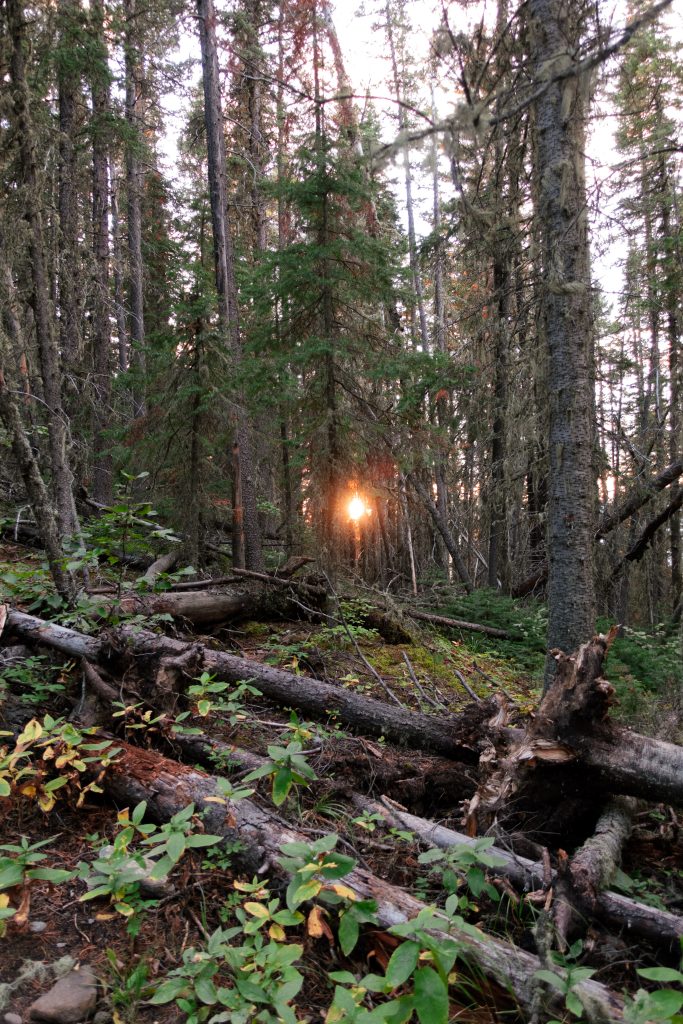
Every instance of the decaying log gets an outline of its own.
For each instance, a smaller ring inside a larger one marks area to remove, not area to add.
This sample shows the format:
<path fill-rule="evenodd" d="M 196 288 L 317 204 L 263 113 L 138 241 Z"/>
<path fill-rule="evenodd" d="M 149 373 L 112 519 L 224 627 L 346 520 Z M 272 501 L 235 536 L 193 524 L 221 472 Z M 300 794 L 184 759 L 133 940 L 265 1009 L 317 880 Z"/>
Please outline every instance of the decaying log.
<path fill-rule="evenodd" d="M 386 744 L 380 746 L 364 738 L 350 738 L 321 741 L 311 754 L 311 766 L 318 772 L 319 782 L 327 790 L 344 795 L 359 789 L 370 794 L 375 793 L 393 794 L 415 809 L 425 812 L 469 798 L 475 790 L 476 782 L 473 770 L 446 758 L 403 750 Z M 188 735 L 180 731 L 164 736 L 163 750 L 175 756 L 180 753 L 183 759 L 215 772 L 218 765 L 250 771 L 261 767 L 267 762 L 267 758 L 244 748 L 203 734 Z M 112 702 L 126 699 L 121 691 L 103 679 L 101 674 L 88 661 L 81 661 L 87 685 L 107 710 L 99 723 L 104 724 Z"/>
<path fill-rule="evenodd" d="M 625 794 L 683 806 L 683 747 L 634 734 L 610 720 L 608 711 L 614 690 L 601 675 L 603 661 L 613 634 L 608 637 L 598 636 L 572 656 L 557 653 L 558 666 L 555 680 L 523 737 L 513 745 L 504 760 L 493 766 L 493 773 L 481 786 L 470 807 L 470 828 L 481 831 L 482 821 L 487 827 L 501 811 L 508 813 L 511 805 L 519 815 L 527 811 L 544 823 L 560 810 L 560 830 L 565 836 L 574 801 L 582 817 L 579 826 L 592 828 L 591 813 L 597 817 L 599 803 L 616 794 Z"/>
<path fill-rule="evenodd" d="M 93 603 L 105 615 L 116 613 L 143 615 L 168 615 L 196 626 L 211 626 L 229 621 L 251 617 L 301 617 L 302 603 L 305 610 L 319 611 L 325 600 L 325 594 L 321 589 L 278 580 L 276 584 L 287 590 L 280 593 L 274 593 L 263 586 L 262 581 L 233 586 L 230 590 L 223 589 L 216 593 L 204 589 L 183 591 L 172 590 L 159 593 L 127 593 L 114 602 L 107 596 L 101 596 L 93 599 Z"/>
<path fill-rule="evenodd" d="M 627 797 L 617 797 L 609 802 L 598 821 L 594 833 L 570 858 L 568 871 L 573 893 L 578 897 L 581 906 L 592 909 L 599 895 L 609 884 L 620 863 L 622 850 L 632 831 L 633 818 L 637 805 L 635 801 Z"/>
<path fill-rule="evenodd" d="M 489 626 L 464 621 L 411 609 L 404 609 L 406 615 L 416 620 L 427 622 L 431 624 L 438 625 L 450 628 L 463 629 L 467 631 L 483 633 L 483 634 L 502 639 L 510 639 L 510 634 L 504 630 Z"/>
<path fill-rule="evenodd" d="M 191 803 L 203 813 L 207 832 L 224 836 L 230 841 L 240 840 L 243 845 L 242 859 L 245 869 L 253 873 L 282 872 L 276 861 L 282 845 L 289 842 L 307 842 L 310 838 L 289 826 L 279 817 L 248 801 L 214 803 L 213 799 L 220 796 L 215 778 L 156 754 L 116 742 L 122 753 L 101 782 L 105 790 L 120 806 L 131 806 L 145 799 L 150 814 L 163 822 Z M 451 924 L 450 936 L 459 943 L 465 961 L 512 992 L 522 1007 L 531 1007 L 536 987 L 533 973 L 542 966 L 537 958 L 502 940 L 461 930 Z M 376 902 L 378 923 L 385 928 L 413 918 L 425 907 L 422 903 L 404 891 L 361 868 L 357 868 L 344 878 L 344 884 L 360 899 L 372 899 Z M 588 1020 L 606 1023 L 622 1020 L 623 1004 L 620 997 L 594 980 L 581 982 L 574 990 L 585 1005 Z"/>
<path fill-rule="evenodd" d="M 487 734 L 487 723 L 499 710 L 494 699 L 469 708 L 459 715 L 431 716 L 393 706 L 348 690 L 341 683 L 332 684 L 287 672 L 200 645 L 193 645 L 129 626 L 121 626 L 108 632 L 104 638 L 89 637 L 11 609 L 7 617 L 7 628 L 20 638 L 47 645 L 75 657 L 84 657 L 95 663 L 106 664 L 127 653 L 138 659 L 178 658 L 192 648 L 200 654 L 202 670 L 214 674 L 218 680 L 234 683 L 249 679 L 267 699 L 286 706 L 298 708 L 324 720 L 332 714 L 337 714 L 341 723 L 369 735 L 381 736 L 400 745 L 437 752 L 470 763 L 476 763 L 480 742 Z"/>
<path fill-rule="evenodd" d="M 598 891 L 596 895 L 594 911 L 611 929 L 648 940 L 659 946 L 675 946 L 683 937 L 683 917 L 641 903 L 611 891 Z M 392 801 L 378 802 L 358 795 L 354 801 L 357 807 L 379 813 L 392 823 L 409 830 L 426 844 L 446 850 L 458 846 L 472 847 L 476 839 L 410 813 Z M 538 891 L 555 882 L 555 872 L 546 880 L 545 864 L 512 853 L 498 846 L 487 848 L 487 853 L 494 855 L 504 863 L 499 867 L 486 869 L 493 875 L 505 875 L 522 893 Z"/>
<path fill-rule="evenodd" d="M 179 558 L 179 551 L 175 550 L 162 555 L 153 562 L 146 571 L 142 578 L 150 587 L 161 573 L 166 573 L 173 569 L 177 563 Z"/>

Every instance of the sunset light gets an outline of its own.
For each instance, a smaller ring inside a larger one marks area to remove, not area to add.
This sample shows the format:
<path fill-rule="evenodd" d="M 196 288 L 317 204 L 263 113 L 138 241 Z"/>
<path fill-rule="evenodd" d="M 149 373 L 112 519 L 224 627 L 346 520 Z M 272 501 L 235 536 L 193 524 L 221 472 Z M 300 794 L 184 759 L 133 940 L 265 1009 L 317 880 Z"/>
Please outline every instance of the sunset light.
<path fill-rule="evenodd" d="M 348 506 L 348 515 L 353 521 L 357 521 L 368 511 L 361 497 L 356 494 L 350 499 Z"/>

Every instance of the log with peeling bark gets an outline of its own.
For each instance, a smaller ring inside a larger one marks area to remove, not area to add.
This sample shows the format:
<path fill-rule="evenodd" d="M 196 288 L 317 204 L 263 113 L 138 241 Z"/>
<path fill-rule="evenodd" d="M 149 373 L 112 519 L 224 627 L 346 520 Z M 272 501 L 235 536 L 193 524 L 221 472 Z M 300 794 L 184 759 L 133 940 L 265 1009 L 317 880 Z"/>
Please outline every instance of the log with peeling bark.
<path fill-rule="evenodd" d="M 305 586 L 303 590 L 294 582 L 276 580 L 285 592 L 275 593 L 256 580 L 214 592 L 203 589 L 187 591 L 172 590 L 159 593 L 127 593 L 114 601 L 106 594 L 92 599 L 96 609 L 108 616 L 115 613 L 127 615 L 169 615 L 173 618 L 197 626 L 213 626 L 230 621 L 251 617 L 301 617 L 302 610 L 317 613 L 326 601 L 322 589 Z"/>
<path fill-rule="evenodd" d="M 470 806 L 470 828 L 476 830 L 489 825 L 501 813 L 508 815 L 512 806 L 517 814 L 532 813 L 549 832 L 554 828 L 571 841 L 573 827 L 587 832 L 599 813 L 599 807 L 610 795 L 623 794 L 683 806 L 683 747 L 639 735 L 613 722 L 608 715 L 614 689 L 602 676 L 603 661 L 614 633 L 607 637 L 597 636 L 570 657 L 557 651 L 558 666 L 555 680 L 524 735 L 512 745 L 506 756 L 497 763 L 491 761 L 492 773 L 484 780 Z M 574 804 L 577 811 L 575 822 L 570 823 Z"/>
<path fill-rule="evenodd" d="M 482 624 L 474 623 L 412 609 L 405 609 L 405 614 L 416 620 L 427 622 L 431 624 L 480 633 L 490 636 L 502 639 L 510 639 L 510 634 L 504 630 Z"/>
<path fill-rule="evenodd" d="M 101 781 L 106 793 L 121 807 L 146 801 L 149 813 L 163 822 L 191 803 L 203 813 L 207 832 L 224 836 L 230 841 L 240 840 L 242 847 L 241 859 L 246 870 L 263 874 L 267 872 L 282 873 L 277 861 L 282 845 L 289 842 L 308 842 L 310 838 L 248 799 L 234 803 L 222 800 L 215 778 L 156 754 L 116 742 L 122 753 Z M 452 923 L 448 934 L 460 944 L 462 960 L 511 991 L 521 1006 L 528 1008 L 535 1002 L 537 984 L 533 975 L 542 965 L 537 958 L 502 940 L 460 928 Z M 344 884 L 360 899 L 373 899 L 377 905 L 376 918 L 384 929 L 413 918 L 425 907 L 418 899 L 358 866 L 344 878 Z M 592 979 L 578 984 L 574 989 L 584 1005 L 588 1020 L 605 1024 L 623 1019 L 623 1002 L 619 996 Z"/>
<path fill-rule="evenodd" d="M 612 891 L 597 891 L 593 910 L 607 925 L 620 932 L 648 940 L 660 946 L 675 946 L 683 937 L 683 917 L 657 908 L 651 907 Z M 478 840 L 408 812 L 403 807 L 385 799 L 379 802 L 358 795 L 354 800 L 356 807 L 380 814 L 393 824 L 411 831 L 425 844 L 447 850 L 456 847 L 471 847 Z M 492 875 L 504 875 L 521 891 L 530 893 L 544 889 L 555 881 L 555 871 L 547 878 L 544 864 L 518 855 L 498 846 L 487 848 L 487 853 L 495 856 L 503 862 L 499 867 L 487 869 Z"/>
<path fill-rule="evenodd" d="M 476 763 L 480 744 L 488 732 L 488 721 L 500 711 L 494 699 L 467 708 L 459 715 L 431 716 L 392 706 L 346 689 L 342 683 L 333 684 L 291 673 L 197 644 L 189 644 L 145 630 L 123 625 L 108 631 L 103 638 L 88 636 L 11 609 L 7 616 L 7 629 L 19 638 L 52 647 L 74 657 L 83 657 L 92 662 L 105 664 L 128 657 L 156 660 L 163 658 L 177 659 L 193 651 L 198 670 L 213 673 L 219 680 L 234 683 L 249 679 L 268 700 L 289 707 L 295 707 L 324 720 L 336 713 L 341 723 L 368 735 L 381 736 L 400 745 L 437 752 L 467 763 Z"/>
<path fill-rule="evenodd" d="M 8 612 L 6 629 L 22 640 L 41 643 L 75 657 L 105 663 L 114 656 L 113 646 L 137 658 L 178 658 L 194 648 L 204 669 L 227 683 L 251 679 L 267 699 L 324 718 L 335 712 L 343 724 L 370 735 L 382 735 L 398 744 L 440 753 L 473 764 L 482 745 L 491 739 L 490 721 L 495 721 L 494 735 L 498 736 L 499 708 L 492 700 L 466 710 L 463 714 L 438 717 L 407 711 L 349 691 L 341 684 L 332 684 L 293 674 L 219 651 L 126 626 L 109 631 L 103 639 L 85 635 L 12 609 Z M 516 790 L 515 770 L 520 766 L 573 766 L 585 787 L 585 777 L 591 778 L 591 795 L 622 793 L 683 807 L 683 748 L 631 732 L 606 719 L 612 687 L 599 676 L 608 640 L 599 636 L 570 657 L 563 654 L 555 683 L 547 694 L 527 735 L 513 746 L 504 767 L 507 779 Z M 505 801 L 510 789 L 486 795 L 486 801 Z M 549 772 L 548 787 L 556 804 L 558 790 Z M 568 687 L 566 702 L 556 697 L 565 683 Z"/>

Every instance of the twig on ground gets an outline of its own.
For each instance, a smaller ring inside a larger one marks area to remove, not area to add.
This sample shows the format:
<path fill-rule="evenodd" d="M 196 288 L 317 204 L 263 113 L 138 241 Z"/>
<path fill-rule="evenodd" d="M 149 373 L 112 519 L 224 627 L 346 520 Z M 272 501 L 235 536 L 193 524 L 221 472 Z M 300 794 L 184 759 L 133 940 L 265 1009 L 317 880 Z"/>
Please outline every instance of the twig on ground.
<path fill-rule="evenodd" d="M 433 707 L 437 710 L 442 711 L 447 710 L 445 706 L 432 698 L 427 694 L 419 682 L 413 667 L 408 656 L 407 652 L 403 651 L 403 657 L 407 667 L 411 680 L 424 699 Z"/>
<path fill-rule="evenodd" d="M 481 698 L 476 694 L 466 681 L 463 675 L 457 669 L 453 669 L 455 675 L 469 696 L 477 703 L 481 704 L 482 702 Z"/>

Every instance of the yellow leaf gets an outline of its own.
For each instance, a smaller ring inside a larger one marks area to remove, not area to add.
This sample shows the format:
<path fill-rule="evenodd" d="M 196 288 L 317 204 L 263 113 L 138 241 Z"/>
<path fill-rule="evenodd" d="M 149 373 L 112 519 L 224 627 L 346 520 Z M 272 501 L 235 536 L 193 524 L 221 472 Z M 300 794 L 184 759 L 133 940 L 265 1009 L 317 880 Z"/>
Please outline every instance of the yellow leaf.
<path fill-rule="evenodd" d="M 96 915 L 96 920 L 101 921 L 110 921 L 116 918 L 118 916 L 114 913 L 108 912 L 101 912 Z"/>
<path fill-rule="evenodd" d="M 47 813 L 55 806 L 56 800 L 52 793 L 41 793 L 38 798 L 38 803 L 41 810 Z"/>
<path fill-rule="evenodd" d="M 315 906 L 308 915 L 307 924 L 307 930 L 308 934 L 315 938 L 320 938 L 324 933 L 322 908 Z"/>
<path fill-rule="evenodd" d="M 227 801 L 224 798 L 216 796 L 209 796 L 204 798 L 204 802 L 207 802 L 219 804 L 226 804 Z"/>
<path fill-rule="evenodd" d="M 37 791 L 35 785 L 28 783 L 20 788 L 20 793 L 28 797 L 34 797 Z"/>
<path fill-rule="evenodd" d="M 267 919 L 271 916 L 268 910 L 263 904 L 255 902 L 246 902 L 244 905 L 244 909 L 253 916 L 260 919 Z"/>
<path fill-rule="evenodd" d="M 269 936 L 273 941 L 280 942 L 284 941 L 286 937 L 286 934 L 284 930 L 280 925 L 273 923 L 270 927 L 268 931 Z"/>
<path fill-rule="evenodd" d="M 53 746 L 47 746 L 44 750 L 42 756 L 42 760 L 45 761 L 51 760 L 55 756 L 55 751 Z"/>
<path fill-rule="evenodd" d="M 334 892 L 341 897 L 353 901 L 357 900 L 357 895 L 352 889 L 342 884 L 337 883 L 331 887 Z"/>

